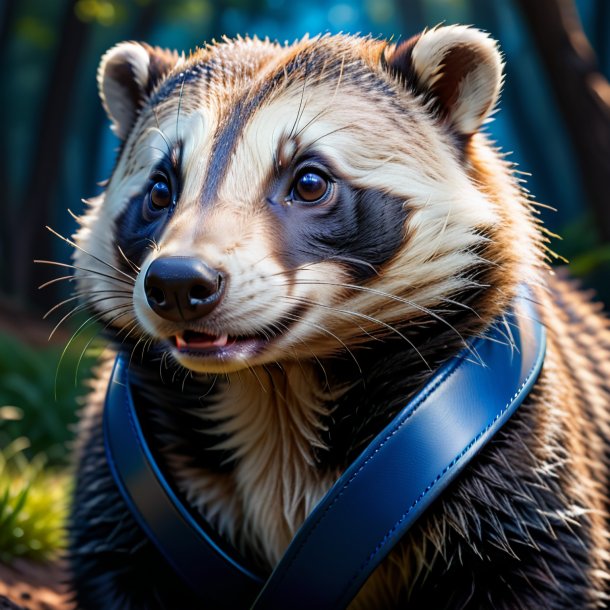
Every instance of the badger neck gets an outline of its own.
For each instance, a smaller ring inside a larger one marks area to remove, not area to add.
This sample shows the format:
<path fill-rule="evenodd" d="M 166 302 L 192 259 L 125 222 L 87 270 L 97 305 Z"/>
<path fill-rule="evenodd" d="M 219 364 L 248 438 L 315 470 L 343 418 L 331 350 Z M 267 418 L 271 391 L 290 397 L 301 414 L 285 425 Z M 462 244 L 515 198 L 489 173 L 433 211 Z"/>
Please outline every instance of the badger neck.
<path fill-rule="evenodd" d="M 304 470 L 342 472 L 364 446 L 404 405 L 409 398 L 441 364 L 463 348 L 465 339 L 481 332 L 488 323 L 463 308 L 460 313 L 419 330 L 404 339 L 372 340 L 356 347 L 345 346 L 345 351 L 331 357 L 279 362 L 245 369 L 228 375 L 192 375 L 175 368 L 154 356 L 133 360 L 131 366 L 136 392 L 152 406 L 150 412 L 151 426 L 158 429 L 160 438 L 171 439 L 172 450 L 192 464 L 227 473 L 239 462 L 247 461 L 263 446 L 270 459 Z"/>
<path fill-rule="evenodd" d="M 497 316 L 488 319 L 477 316 L 468 308 L 460 308 L 459 313 L 405 336 L 407 340 L 372 341 L 334 357 L 276 363 L 245 370 L 225 377 L 184 375 L 184 371 L 165 369 L 163 358 L 146 357 L 140 362 L 133 360 L 130 376 L 135 401 L 144 401 L 140 412 L 149 442 L 190 505 L 197 510 L 247 557 L 265 570 L 276 565 L 301 524 L 340 475 L 376 434 L 395 416 L 434 371 L 463 348 L 465 340 L 484 331 Z M 472 295 L 480 304 L 482 295 Z"/>

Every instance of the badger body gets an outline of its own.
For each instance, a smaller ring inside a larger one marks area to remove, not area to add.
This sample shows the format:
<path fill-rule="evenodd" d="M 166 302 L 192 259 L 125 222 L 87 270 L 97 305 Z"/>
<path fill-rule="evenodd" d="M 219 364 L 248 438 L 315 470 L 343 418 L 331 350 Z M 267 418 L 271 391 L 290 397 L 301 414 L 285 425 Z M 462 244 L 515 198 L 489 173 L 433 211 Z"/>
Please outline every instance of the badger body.
<path fill-rule="evenodd" d="M 78 608 L 202 608 L 140 530 L 119 494 L 105 459 L 101 420 L 112 355 L 118 350 L 131 350 L 130 369 L 153 447 L 183 499 L 262 572 L 272 570 L 306 516 L 355 457 L 438 367 L 505 315 L 522 282 L 529 284 L 548 333 L 547 357 L 539 380 L 517 413 L 389 555 L 353 601 L 351 608 L 601 608 L 607 601 L 608 556 L 607 516 L 610 330 L 597 309 L 567 281 L 555 277 L 547 268 L 544 232 L 510 168 L 480 130 L 495 107 L 502 81 L 502 63 L 494 41 L 475 29 L 455 26 L 432 29 L 398 45 L 361 37 L 330 36 L 305 39 L 286 47 L 254 39 L 226 40 L 185 56 L 137 43 L 122 43 L 105 54 L 99 69 L 100 96 L 123 146 L 104 194 L 91 201 L 75 237 L 78 291 L 114 338 L 107 362 L 101 365 L 81 420 L 77 458 L 78 474 L 71 521 L 70 559 Z"/>

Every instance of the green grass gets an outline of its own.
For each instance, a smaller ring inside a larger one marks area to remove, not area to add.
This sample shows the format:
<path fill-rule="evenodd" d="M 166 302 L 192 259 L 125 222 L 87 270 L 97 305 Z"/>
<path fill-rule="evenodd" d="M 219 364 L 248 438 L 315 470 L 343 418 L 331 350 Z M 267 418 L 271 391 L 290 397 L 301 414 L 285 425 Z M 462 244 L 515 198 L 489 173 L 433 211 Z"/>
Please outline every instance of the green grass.
<path fill-rule="evenodd" d="M 80 380 L 88 378 L 93 359 L 99 352 L 99 347 L 88 351 L 88 355 L 80 362 L 81 352 L 87 344 L 87 339 L 76 339 L 61 361 L 63 347 L 53 345 L 40 349 L 29 347 L 12 336 L 0 335 L 0 562 L 10 564 L 19 558 L 37 561 L 52 561 L 65 545 L 65 523 L 71 480 L 66 467 L 69 460 L 69 442 L 73 437 L 79 401 L 88 393 Z M 77 365 L 79 369 L 78 383 L 75 382 Z"/>
<path fill-rule="evenodd" d="M 68 453 L 68 442 L 72 439 L 78 403 L 87 392 L 81 382 L 75 383 L 76 371 L 83 345 L 82 340 L 69 348 L 59 366 L 62 348 L 57 346 L 35 349 L 25 345 L 13 337 L 0 334 L 0 450 L 17 438 L 26 437 L 30 444 L 24 451 L 26 456 L 31 459 L 40 454 L 44 455 L 49 466 L 57 466 L 66 464 Z M 94 348 L 80 363 L 78 379 L 88 378 L 92 361 L 91 352 L 100 352 Z"/>
<path fill-rule="evenodd" d="M 43 455 L 29 461 L 24 453 L 29 443 L 24 437 L 15 440 L 0 453 L 0 562 L 10 565 L 15 559 L 20 558 L 37 561 L 48 561 L 54 559 L 65 545 L 65 532 L 64 528 L 70 484 L 69 475 L 55 469 L 45 470 L 45 460 Z"/>

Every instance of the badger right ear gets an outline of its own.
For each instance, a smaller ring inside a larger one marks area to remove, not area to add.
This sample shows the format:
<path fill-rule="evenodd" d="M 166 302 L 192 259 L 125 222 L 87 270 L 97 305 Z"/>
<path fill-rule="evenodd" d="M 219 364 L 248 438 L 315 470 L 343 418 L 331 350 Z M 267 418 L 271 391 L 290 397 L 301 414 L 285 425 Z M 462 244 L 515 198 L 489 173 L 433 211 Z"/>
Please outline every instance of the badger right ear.
<path fill-rule="evenodd" d="M 108 116 L 112 123 L 112 130 L 122 141 L 126 138 L 144 102 L 156 84 L 176 66 L 184 60 L 177 52 L 150 46 L 144 43 L 124 42 L 113 47 L 103 55 L 99 66 L 97 78 L 100 97 Z"/>
<path fill-rule="evenodd" d="M 404 83 L 431 103 L 430 109 L 453 130 L 465 136 L 469 136 L 478 130 L 494 109 L 501 88 L 503 62 L 495 41 L 482 31 L 469 27 L 453 25 L 433 28 L 391 49 L 386 64 L 394 74 L 399 75 Z"/>

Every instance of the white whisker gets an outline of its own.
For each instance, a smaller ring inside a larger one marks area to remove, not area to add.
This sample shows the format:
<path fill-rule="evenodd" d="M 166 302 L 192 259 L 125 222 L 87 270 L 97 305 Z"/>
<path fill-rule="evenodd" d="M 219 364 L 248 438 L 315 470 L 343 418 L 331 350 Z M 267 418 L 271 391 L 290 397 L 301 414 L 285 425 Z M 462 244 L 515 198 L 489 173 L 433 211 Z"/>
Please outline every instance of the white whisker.
<path fill-rule="evenodd" d="M 314 306 L 330 310 L 339 313 L 355 317 L 361 318 L 379 325 L 391 331 L 396 334 L 406 342 L 418 355 L 429 370 L 432 370 L 431 366 L 420 351 L 413 342 L 406 337 L 406 336 L 393 326 L 382 321 L 374 317 L 361 313 L 342 309 L 316 302 L 312 300 L 299 297 L 284 297 L 288 299 L 294 300 Z M 371 336 L 367 331 L 363 331 L 369 336 L 376 340 L 380 339 Z M 361 326 L 357 325 L 363 330 Z"/>
<path fill-rule="evenodd" d="M 71 240 L 63 236 L 49 226 L 45 226 L 49 231 L 63 241 L 83 253 L 89 256 L 98 262 L 108 267 L 112 270 L 122 275 L 130 280 L 135 283 L 136 279 L 130 275 L 124 272 L 113 265 L 102 259 L 92 254 L 81 247 Z"/>
<path fill-rule="evenodd" d="M 73 265 L 66 263 L 62 263 L 55 261 L 44 260 L 40 259 L 37 259 L 33 262 L 39 264 L 44 264 L 66 268 L 73 269 L 90 273 L 94 274 L 94 276 L 98 276 L 103 277 L 109 279 L 113 281 L 123 283 L 132 286 L 135 284 L 135 280 L 128 282 L 120 278 L 103 273 L 96 270 Z"/>
<path fill-rule="evenodd" d="M 336 335 L 327 329 L 318 324 L 309 321 L 300 316 L 293 314 L 286 314 L 286 318 L 298 322 L 303 323 L 308 326 L 312 327 L 324 333 L 329 335 L 337 341 L 345 350 L 351 357 L 354 361 L 361 375 L 363 374 L 362 369 L 358 361 L 353 353 L 347 345 Z"/>

